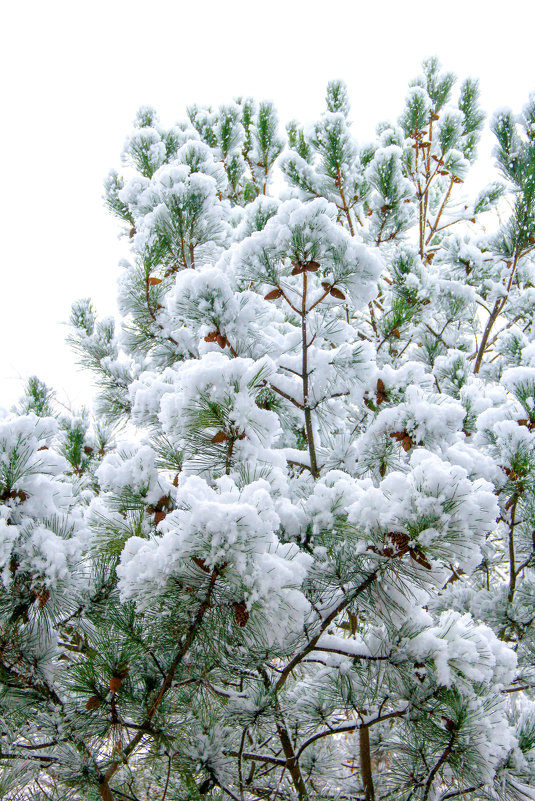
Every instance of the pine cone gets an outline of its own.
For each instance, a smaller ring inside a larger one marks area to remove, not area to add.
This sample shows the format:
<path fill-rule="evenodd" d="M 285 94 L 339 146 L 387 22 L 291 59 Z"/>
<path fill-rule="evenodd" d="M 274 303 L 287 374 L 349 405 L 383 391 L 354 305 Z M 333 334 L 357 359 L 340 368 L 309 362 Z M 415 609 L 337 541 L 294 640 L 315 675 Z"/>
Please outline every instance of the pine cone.
<path fill-rule="evenodd" d="M 40 609 L 44 607 L 50 598 L 50 591 L 46 588 L 41 592 L 36 594 L 36 599 L 38 602 L 38 606 Z"/>
<path fill-rule="evenodd" d="M 400 556 L 408 552 L 410 539 L 409 535 L 403 532 L 389 532 L 389 536 L 393 544 L 396 548 L 397 552 Z"/>
<path fill-rule="evenodd" d="M 98 695 L 94 695 L 88 699 L 85 706 L 86 710 L 90 711 L 99 707 L 102 703 L 101 699 Z"/>
<path fill-rule="evenodd" d="M 240 628 L 244 628 L 247 624 L 249 617 L 249 613 L 244 602 L 240 602 L 238 603 L 234 603 L 234 618 L 236 623 Z"/>

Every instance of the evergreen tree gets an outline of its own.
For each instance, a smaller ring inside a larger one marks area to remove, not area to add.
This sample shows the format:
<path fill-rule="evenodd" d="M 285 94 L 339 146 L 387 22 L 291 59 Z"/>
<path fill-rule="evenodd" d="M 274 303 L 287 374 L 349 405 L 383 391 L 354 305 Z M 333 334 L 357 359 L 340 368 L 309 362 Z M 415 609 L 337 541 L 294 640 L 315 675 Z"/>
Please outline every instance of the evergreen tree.
<path fill-rule="evenodd" d="M 500 176 L 470 201 L 462 189 L 483 127 L 476 80 L 467 79 L 456 92 L 456 77 L 430 58 L 410 86 L 401 119 L 379 124 L 375 142 L 361 146 L 354 138 L 346 89 L 340 80 L 328 84 L 325 113 L 309 127 L 290 122 L 284 142 L 273 105 L 242 98 L 216 109 L 193 106 L 186 120 L 166 130 L 151 107 L 140 109 L 123 155 L 125 176 L 112 171 L 106 183 L 106 204 L 121 221 L 132 250 L 119 282 L 120 321 L 99 319 L 88 299 L 73 304 L 71 342 L 100 385 L 95 414 L 61 412 L 50 389 L 33 377 L 17 410 L 0 418 L 0 793 L 6 799 L 113 801 L 340 799 L 358 801 L 443 801 L 460 796 L 478 801 L 535 799 L 535 260 L 535 96 L 518 116 L 502 110 L 492 120 Z M 272 190 L 277 167 L 288 183 L 279 198 Z"/>

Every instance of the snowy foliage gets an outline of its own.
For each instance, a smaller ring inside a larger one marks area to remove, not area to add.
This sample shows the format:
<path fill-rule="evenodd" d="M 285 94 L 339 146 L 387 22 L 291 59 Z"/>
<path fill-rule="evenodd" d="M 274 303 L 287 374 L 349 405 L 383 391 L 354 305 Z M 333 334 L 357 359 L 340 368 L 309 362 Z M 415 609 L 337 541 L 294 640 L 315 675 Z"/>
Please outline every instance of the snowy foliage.
<path fill-rule="evenodd" d="M 518 117 L 503 109 L 492 118 L 500 176 L 469 200 L 463 188 L 483 125 L 476 81 L 465 80 L 455 95 L 455 77 L 430 58 L 410 87 L 399 121 L 380 123 L 374 143 L 361 144 L 354 137 L 346 88 L 339 80 L 328 84 L 325 112 L 311 125 L 289 122 L 284 140 L 273 105 L 242 98 L 216 109 L 192 105 L 187 119 L 166 130 L 151 107 L 141 108 L 123 152 L 124 176 L 111 172 L 105 186 L 107 207 L 120 218 L 131 252 L 119 281 L 120 321 L 98 318 L 88 299 L 73 304 L 71 342 L 100 385 L 95 415 L 59 413 L 52 391 L 33 377 L 19 408 L 0 418 L 0 796 L 7 799 L 168 801 L 172 799 L 422 801 L 469 797 L 477 801 L 535 800 L 535 301 L 535 96 Z"/>

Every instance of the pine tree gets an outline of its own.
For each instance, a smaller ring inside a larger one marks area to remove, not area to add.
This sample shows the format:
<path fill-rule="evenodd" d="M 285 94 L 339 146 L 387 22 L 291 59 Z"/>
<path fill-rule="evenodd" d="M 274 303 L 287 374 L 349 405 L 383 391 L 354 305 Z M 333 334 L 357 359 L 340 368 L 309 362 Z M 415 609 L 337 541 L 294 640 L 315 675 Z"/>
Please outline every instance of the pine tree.
<path fill-rule="evenodd" d="M 463 187 L 484 125 L 476 80 L 457 81 L 430 58 L 411 85 L 398 123 L 382 122 L 373 143 L 360 145 L 354 137 L 346 88 L 340 80 L 328 84 L 325 111 L 313 125 L 289 122 L 284 141 L 273 105 L 242 98 L 216 109 L 193 105 L 186 120 L 167 130 L 150 107 L 140 109 L 123 154 L 124 176 L 110 172 L 104 196 L 132 248 L 118 287 L 121 322 L 98 318 L 88 298 L 73 304 L 70 341 L 100 386 L 95 411 L 64 412 L 47 386 L 32 377 L 18 409 L 0 418 L 0 719 L 0 789 L 2 798 L 83 801 L 260 800 L 444 801 L 461 796 L 478 801 L 535 799 L 535 327 L 535 95 L 519 116 L 501 110 L 491 121 L 500 176 L 470 201 Z M 278 169 L 287 183 L 279 197 L 273 192 Z"/>

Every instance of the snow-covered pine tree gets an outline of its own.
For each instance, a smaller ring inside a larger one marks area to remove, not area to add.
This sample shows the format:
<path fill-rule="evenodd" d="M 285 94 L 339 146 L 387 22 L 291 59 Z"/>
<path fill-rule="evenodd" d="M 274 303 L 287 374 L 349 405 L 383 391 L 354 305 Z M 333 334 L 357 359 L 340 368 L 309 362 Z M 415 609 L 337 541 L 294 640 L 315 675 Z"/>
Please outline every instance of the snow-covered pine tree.
<path fill-rule="evenodd" d="M 97 318 L 88 299 L 73 305 L 71 341 L 101 386 L 95 414 L 61 415 L 49 388 L 31 378 L 19 410 L 0 419 L 0 639 L 0 794 L 7 799 L 114 801 L 341 799 L 359 801 L 503 800 L 535 799 L 535 356 L 534 331 L 535 97 L 518 117 L 503 110 L 492 119 L 500 177 L 469 201 L 463 187 L 484 124 L 475 80 L 457 81 L 431 58 L 412 83 L 398 124 L 380 123 L 373 144 L 355 141 L 344 83 L 329 83 L 325 113 L 310 127 L 290 122 L 284 142 L 273 105 L 242 98 L 218 109 L 191 107 L 186 120 L 167 130 L 150 107 L 141 109 L 124 149 L 124 175 L 110 173 L 105 202 L 121 220 L 132 247 L 119 284 L 120 325 Z M 278 166 L 287 186 L 277 197 L 272 182 Z"/>

